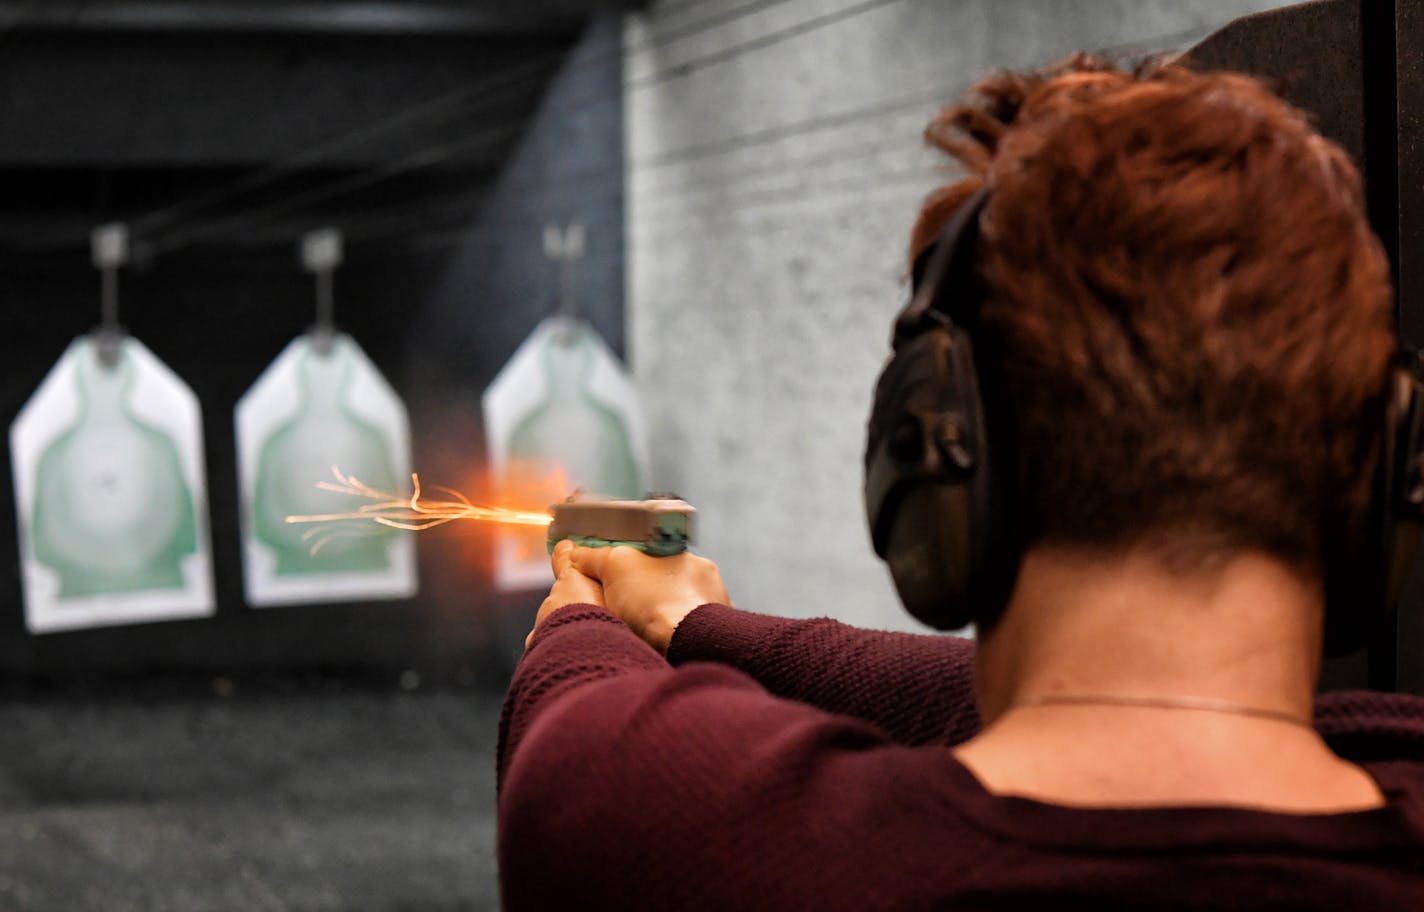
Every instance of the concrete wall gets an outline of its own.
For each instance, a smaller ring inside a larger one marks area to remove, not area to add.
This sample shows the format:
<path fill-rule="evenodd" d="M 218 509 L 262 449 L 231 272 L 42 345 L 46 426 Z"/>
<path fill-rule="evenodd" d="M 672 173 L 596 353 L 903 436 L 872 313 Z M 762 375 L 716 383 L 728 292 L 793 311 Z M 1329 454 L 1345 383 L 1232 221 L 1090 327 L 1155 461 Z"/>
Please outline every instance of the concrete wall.
<path fill-rule="evenodd" d="M 922 196 L 944 178 L 939 161 L 921 148 L 920 131 L 933 111 L 991 68 L 1040 65 L 1077 49 L 1135 52 L 1184 48 L 1235 16 L 1286 4 L 1264 0 L 791 0 L 772 2 L 663 0 L 626 21 L 624 93 L 627 141 L 629 348 L 651 414 L 656 486 L 677 491 L 700 507 L 701 552 L 719 561 L 736 603 L 747 609 L 797 616 L 825 614 L 866 626 L 912 629 L 869 545 L 861 505 L 861 455 L 872 386 L 887 350 L 889 321 L 903 302 L 902 266 L 908 231 Z"/>

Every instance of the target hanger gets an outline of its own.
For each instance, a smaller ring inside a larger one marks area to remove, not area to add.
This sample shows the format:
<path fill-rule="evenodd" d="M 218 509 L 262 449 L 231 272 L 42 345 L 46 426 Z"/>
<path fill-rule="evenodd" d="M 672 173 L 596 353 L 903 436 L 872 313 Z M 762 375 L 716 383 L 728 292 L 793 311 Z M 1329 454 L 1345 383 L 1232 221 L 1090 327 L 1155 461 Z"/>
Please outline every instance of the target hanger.
<path fill-rule="evenodd" d="M 343 261 L 344 249 L 342 233 L 337 228 L 327 227 L 306 233 L 300 240 L 299 253 L 302 267 L 315 276 L 315 323 L 310 333 L 313 347 L 317 354 L 324 356 L 330 353 L 335 334 L 334 305 L 334 273 Z"/>
<path fill-rule="evenodd" d="M 544 231 L 544 251 L 547 258 L 559 263 L 560 277 L 557 312 L 559 316 L 574 318 L 579 316 L 575 292 L 576 266 L 586 253 L 586 232 L 581 222 L 571 221 L 561 229 L 556 223 L 546 224 Z"/>
<path fill-rule="evenodd" d="M 129 233 L 126 224 L 111 223 L 96 227 L 91 234 L 91 255 L 94 266 L 100 271 L 101 283 L 100 322 L 95 338 L 99 360 L 106 370 L 112 370 L 118 365 L 124 333 L 118 318 L 118 279 L 120 270 L 129 262 Z"/>

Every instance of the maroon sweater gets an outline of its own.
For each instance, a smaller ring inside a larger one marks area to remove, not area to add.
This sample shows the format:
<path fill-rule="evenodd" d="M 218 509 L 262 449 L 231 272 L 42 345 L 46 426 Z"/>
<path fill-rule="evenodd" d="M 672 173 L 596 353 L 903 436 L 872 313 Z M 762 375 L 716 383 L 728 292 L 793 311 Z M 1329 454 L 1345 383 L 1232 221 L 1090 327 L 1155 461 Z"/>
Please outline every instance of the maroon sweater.
<path fill-rule="evenodd" d="M 606 611 L 587 605 L 561 608 L 541 626 L 513 678 L 499 729 L 499 863 L 507 909 L 1079 909 L 1424 910 L 1424 698 L 1366 693 L 1329 694 L 1318 700 L 1315 724 L 1336 750 L 1368 768 L 1388 798 L 1382 809 L 1335 815 L 1291 815 L 1232 808 L 1076 809 L 988 793 L 948 749 L 980 728 L 970 688 L 971 640 L 865 631 L 827 620 L 787 620 L 705 605 L 682 621 L 665 661 Z"/>

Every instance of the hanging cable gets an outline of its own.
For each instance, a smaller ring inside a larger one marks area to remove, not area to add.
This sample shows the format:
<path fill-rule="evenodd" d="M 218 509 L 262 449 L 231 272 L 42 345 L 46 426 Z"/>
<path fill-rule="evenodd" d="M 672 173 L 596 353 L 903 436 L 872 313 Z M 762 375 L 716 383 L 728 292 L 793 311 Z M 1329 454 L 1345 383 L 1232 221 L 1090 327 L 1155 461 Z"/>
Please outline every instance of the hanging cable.
<path fill-rule="evenodd" d="M 705 5 L 710 1 L 708 0 L 664 0 L 664 2 L 658 3 L 655 13 L 660 16 L 664 16 Z"/>
<path fill-rule="evenodd" d="M 155 240 L 152 245 L 153 254 L 169 253 L 198 239 L 233 230 L 313 203 L 326 201 L 441 162 L 460 154 L 486 146 L 523 129 L 521 124 L 491 128 L 443 145 L 420 151 L 388 165 L 301 193 L 278 202 L 198 225 L 188 231 Z M 881 104 L 768 129 L 633 162 L 630 171 L 637 171 L 663 167 L 740 148 L 774 142 L 823 129 L 890 114 L 943 97 L 942 88 L 888 106 Z M 612 175 L 624 169 L 619 162 L 604 169 L 583 170 L 558 180 L 564 182 Z M 572 110 L 587 110 L 583 102 L 598 103 L 601 98 L 575 98 L 568 104 Z M 553 182 L 542 180 L 523 184 L 521 190 L 532 186 L 547 187 Z"/>
<path fill-rule="evenodd" d="M 620 56 L 626 59 L 628 55 L 638 53 L 668 44 L 774 7 L 783 5 L 794 0 L 757 0 L 749 3 L 728 9 L 703 19 L 668 30 L 648 39 L 623 46 Z"/>
<path fill-rule="evenodd" d="M 147 233 L 190 214 L 271 184 L 292 173 L 385 138 L 393 132 L 407 129 L 429 118 L 436 118 L 435 126 L 443 126 L 451 120 L 484 112 L 462 107 L 472 100 L 488 100 L 490 95 L 503 88 L 510 94 L 538 86 L 560 64 L 567 61 L 567 52 L 553 52 L 524 61 L 479 82 L 435 97 L 395 114 L 313 146 L 293 156 L 232 183 L 164 208 L 133 218 L 131 224 L 136 233 Z M 789 0 L 759 0 L 718 16 L 674 31 L 634 46 L 633 51 L 663 44 L 698 33 Z M 628 49 L 620 47 L 581 62 L 585 69 L 622 58 Z M 451 109 L 456 110 L 454 116 L 443 121 L 437 117 Z"/>
<path fill-rule="evenodd" d="M 874 192 L 889 187 L 908 186 L 912 183 L 920 183 L 927 191 L 935 184 L 933 167 L 924 166 L 883 171 L 872 175 L 848 175 L 838 178 L 828 178 L 817 183 L 814 193 L 801 188 L 790 188 L 751 195 L 734 207 L 706 208 L 688 211 L 663 213 L 645 216 L 637 227 L 638 232 L 656 226 L 660 231 L 670 225 L 694 222 L 700 226 L 710 223 L 730 222 L 765 209 L 783 208 L 794 205 L 816 205 L 824 203 L 832 193 L 850 194 Z"/>
<path fill-rule="evenodd" d="M 405 129 L 476 98 L 502 97 L 498 92 L 501 88 L 512 94 L 528 87 L 521 79 L 540 73 L 554 61 L 546 56 L 515 66 L 516 73 L 505 71 L 476 85 L 441 95 L 392 116 L 308 148 L 291 157 L 238 180 L 176 204 L 137 217 L 131 222 L 137 232 L 148 233 L 202 210 L 271 184 L 297 171 L 386 138 L 394 132 Z M 471 112 L 457 111 L 456 119 Z M 442 126 L 449 122 L 437 120 L 434 126 Z"/>
<path fill-rule="evenodd" d="M 823 150 L 814 155 L 737 168 L 733 173 L 713 180 L 679 182 L 665 191 L 628 192 L 628 196 L 639 208 L 639 218 L 659 218 L 667 213 L 661 210 L 678 203 L 690 204 L 707 197 L 715 197 L 721 202 L 749 199 L 755 201 L 785 188 L 769 189 L 745 186 L 748 178 L 789 175 L 804 179 L 810 169 L 864 161 L 883 154 L 918 150 L 902 141 L 879 141 Z M 476 204 L 470 200 L 458 200 L 451 203 L 411 207 L 350 226 L 347 233 L 351 238 L 368 241 L 381 237 L 399 237 L 433 223 L 443 222 L 454 216 L 472 214 Z M 510 185 L 505 191 L 517 195 L 538 190 L 557 193 L 573 187 L 596 184 L 597 178 L 611 175 L 617 166 L 601 165 L 572 172 L 550 181 Z M 926 175 L 932 174 L 932 163 L 927 162 L 923 170 Z M 822 185 L 813 177 L 808 182 L 817 189 Z M 613 195 L 621 198 L 625 194 L 620 190 Z"/>
<path fill-rule="evenodd" d="M 725 138 L 648 155 L 638 159 L 624 160 L 593 170 L 579 170 L 557 179 L 561 181 L 587 180 L 623 171 L 630 174 L 639 174 L 746 149 L 797 138 L 830 129 L 857 124 L 891 116 L 928 105 L 943 104 L 963 93 L 969 84 L 962 81 L 932 86 L 925 90 L 881 100 L 861 107 L 812 117 L 786 124 L 781 124 Z M 1213 31 L 1212 26 L 1199 26 L 1155 37 L 1103 47 L 1100 52 L 1109 55 L 1122 55 L 1147 52 L 1164 47 L 1179 47 L 1200 39 Z M 536 186 L 533 182 L 519 182 L 505 188 L 523 190 Z M 550 182 L 542 182 L 537 186 L 548 186 Z"/>
<path fill-rule="evenodd" d="M 202 237 L 211 237 L 251 222 L 364 189 L 389 178 L 438 163 L 469 148 L 477 148 L 504 132 L 522 130 L 522 122 L 479 132 L 456 141 L 427 149 L 371 170 L 300 194 L 275 204 L 204 222 L 155 244 L 156 252 L 169 252 Z M 636 174 L 698 160 L 896 113 L 945 99 L 946 93 L 962 91 L 962 86 L 940 87 L 860 108 L 772 127 L 729 138 L 658 153 L 626 164 L 626 173 Z M 294 170 L 292 158 L 241 180 L 139 218 L 146 225 L 164 223 L 269 183 Z M 390 123 L 405 123 L 400 119 L 412 115 L 418 122 L 428 103 L 434 109 L 445 99 L 505 83 L 512 90 L 510 70 L 480 84 L 451 93 L 344 135 L 296 156 L 299 166 L 317 162 L 345 145 L 366 142 L 366 137 L 391 130 Z M 718 52 L 718 60 L 755 50 L 898 0 L 872 0 L 786 28 Z M 735 14 L 744 16 L 786 0 L 760 0 L 650 41 L 646 45 L 665 43 L 726 21 Z M 1109 53 L 1176 45 L 1210 32 L 1207 26 L 1104 49 Z M 525 181 L 512 186 L 552 189 L 561 183 L 611 175 L 625 170 L 625 162 L 616 162 L 605 167 L 573 172 L 553 181 Z M 595 106 L 622 102 L 620 97 L 582 97 L 570 100 L 569 107 L 583 112 Z M 711 55 L 662 71 L 663 76 L 685 71 L 686 66 L 710 65 Z M 599 59 L 596 55 L 583 63 Z"/>
<path fill-rule="evenodd" d="M 729 61 L 752 51 L 759 50 L 861 15 L 877 8 L 905 1 L 901 0 L 864 0 L 849 7 L 820 15 L 788 27 L 759 36 L 743 43 L 674 65 L 645 77 L 626 82 L 625 89 L 631 91 L 641 90 L 667 81 L 686 77 L 708 66 Z"/>
<path fill-rule="evenodd" d="M 201 212 L 273 184 L 290 175 L 426 122 L 428 128 L 439 128 L 460 119 L 485 113 L 489 108 L 470 107 L 472 102 L 495 99 L 543 84 L 556 67 L 569 61 L 566 50 L 533 57 L 472 85 L 447 92 L 391 115 L 320 143 L 230 183 L 130 219 L 135 235 L 145 235 L 189 219 Z M 622 59 L 626 53 L 658 46 L 703 32 L 790 0 L 758 0 L 625 47 L 619 46 L 577 62 L 586 71 Z M 73 240 L 57 240 L 43 245 L 26 245 L 31 253 L 69 246 Z M 593 99 L 593 104 L 605 105 L 621 101 L 621 97 Z"/>
<path fill-rule="evenodd" d="M 317 203 L 326 201 L 373 186 L 389 179 L 434 165 L 455 156 L 513 136 L 523 128 L 521 124 L 496 127 L 445 144 L 424 149 L 391 163 L 329 184 L 318 186 L 268 205 L 243 211 L 231 216 L 198 224 L 192 229 L 155 240 L 150 248 L 154 255 L 170 253 L 197 240 L 231 231 Z"/>
<path fill-rule="evenodd" d="M 753 51 L 863 13 L 875 7 L 905 0 L 868 0 L 853 7 L 814 18 L 717 52 L 718 59 L 725 59 Z M 711 29 L 733 20 L 784 3 L 789 0 L 760 0 L 728 11 L 725 15 L 710 18 L 633 46 L 633 51 L 660 45 Z M 301 167 L 326 158 L 335 151 L 345 151 L 346 142 L 365 143 L 367 134 L 388 132 L 393 121 L 402 126 L 402 114 L 395 118 L 370 125 L 353 135 L 344 136 L 299 155 L 296 167 Z M 687 65 L 700 65 L 705 58 L 699 58 L 689 63 L 676 65 L 654 74 L 643 83 L 650 84 L 683 75 Z M 582 62 L 587 69 L 595 62 L 609 62 L 623 57 L 629 49 L 617 48 L 610 52 L 592 57 Z M 274 178 L 267 174 L 240 181 L 243 192 L 271 182 Z M 449 97 L 489 88 L 487 83 L 472 89 L 466 88 L 427 103 L 433 107 L 441 107 Z M 578 100 L 596 106 L 622 102 L 621 98 L 591 97 Z M 134 224 L 150 230 L 149 215 L 134 220 Z M 279 169 L 283 175 L 291 172 L 290 160 Z M 554 60 L 563 61 L 564 55 L 553 55 Z M 277 172 L 280 167 L 274 166 L 269 172 Z"/>

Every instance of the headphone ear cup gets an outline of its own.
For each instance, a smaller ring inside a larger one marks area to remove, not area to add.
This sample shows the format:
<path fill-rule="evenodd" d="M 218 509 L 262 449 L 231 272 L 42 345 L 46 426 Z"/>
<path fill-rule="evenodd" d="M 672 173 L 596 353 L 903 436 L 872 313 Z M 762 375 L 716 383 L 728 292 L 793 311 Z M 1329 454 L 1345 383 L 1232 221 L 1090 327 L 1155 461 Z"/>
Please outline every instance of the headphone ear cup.
<path fill-rule="evenodd" d="M 1376 630 L 1392 621 L 1415 559 L 1424 526 L 1424 371 L 1417 356 L 1409 356 L 1393 373 L 1380 450 L 1371 481 L 1370 499 L 1356 536 L 1342 548 L 1344 555 L 1328 563 L 1326 586 L 1325 653 L 1332 657 L 1342 656 L 1366 646 Z"/>
<path fill-rule="evenodd" d="M 1003 609 L 1018 566 L 1018 553 L 1010 548 L 1004 531 L 1013 517 L 1002 460 L 988 433 L 970 336 L 958 328 L 944 327 L 925 332 L 903 343 L 882 374 L 871 419 L 866 458 L 865 504 L 876 553 L 886 560 L 898 592 L 910 614 L 937 629 L 957 629 L 971 622 L 992 623 Z"/>
<path fill-rule="evenodd" d="M 924 482 L 906 491 L 896 506 L 888 528 L 884 557 L 901 601 L 909 613 L 921 622 L 937 629 L 946 630 L 962 628 L 975 620 L 971 611 L 972 575 L 972 535 L 967 486 L 963 484 Z"/>

